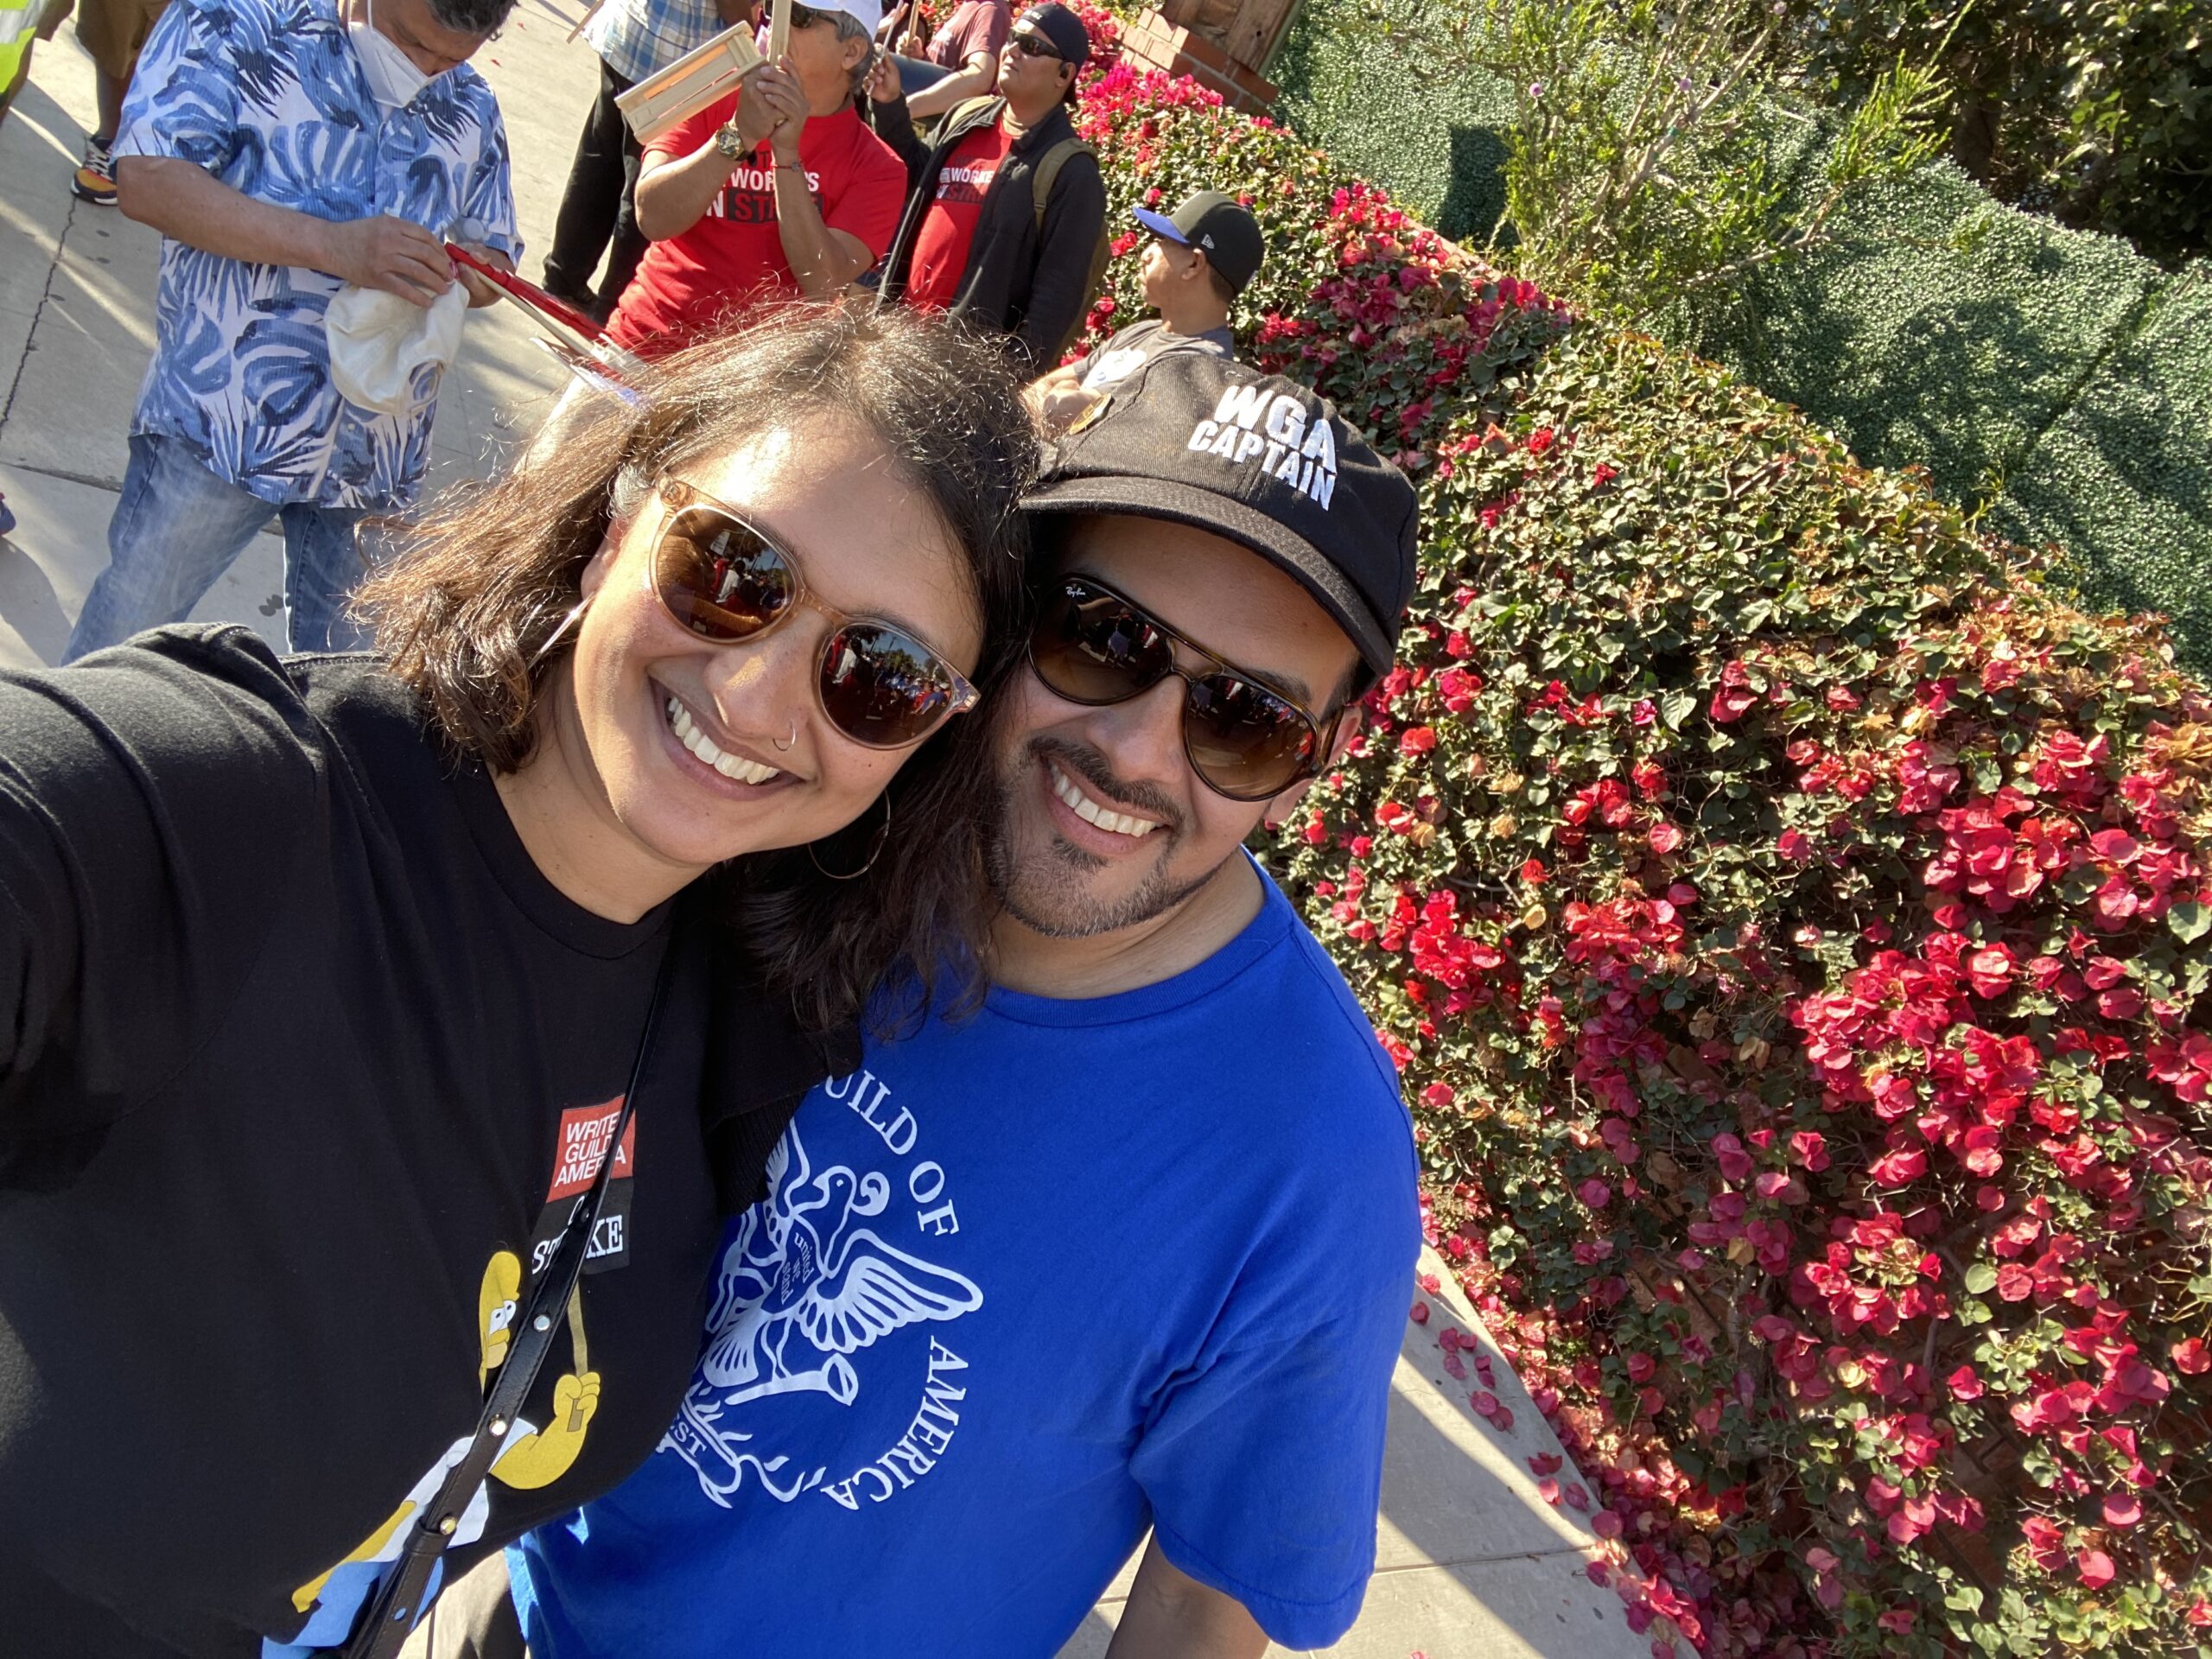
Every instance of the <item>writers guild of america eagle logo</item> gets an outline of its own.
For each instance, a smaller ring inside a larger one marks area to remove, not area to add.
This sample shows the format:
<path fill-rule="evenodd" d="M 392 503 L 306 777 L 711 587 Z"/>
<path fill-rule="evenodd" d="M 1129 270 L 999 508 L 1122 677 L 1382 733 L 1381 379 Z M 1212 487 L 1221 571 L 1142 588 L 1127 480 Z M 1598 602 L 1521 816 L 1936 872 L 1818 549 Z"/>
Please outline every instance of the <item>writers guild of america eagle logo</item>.
<path fill-rule="evenodd" d="M 707 1324 L 708 1345 L 675 1425 L 662 1443 L 691 1462 L 709 1497 L 727 1507 L 750 1469 L 767 1493 L 787 1503 L 822 1484 L 827 1467 L 788 1450 L 796 1434 L 777 1437 L 778 1406 L 804 1397 L 850 1407 L 861 1397 L 868 1351 L 889 1335 L 917 1323 L 952 1321 L 982 1306 L 982 1292 L 968 1278 L 897 1248 L 865 1223 L 885 1215 L 892 1185 L 882 1173 L 838 1165 L 814 1173 L 795 1124 L 779 1143 L 768 1165 L 770 1196 L 742 1217 L 722 1255 Z"/>

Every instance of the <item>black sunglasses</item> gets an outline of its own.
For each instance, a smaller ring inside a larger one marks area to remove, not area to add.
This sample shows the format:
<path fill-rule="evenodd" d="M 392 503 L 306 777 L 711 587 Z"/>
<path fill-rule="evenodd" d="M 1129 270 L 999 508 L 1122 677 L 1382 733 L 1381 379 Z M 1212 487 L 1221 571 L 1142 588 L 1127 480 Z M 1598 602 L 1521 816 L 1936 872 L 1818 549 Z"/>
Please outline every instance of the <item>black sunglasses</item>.
<path fill-rule="evenodd" d="M 1160 622 L 1132 601 L 1092 577 L 1069 575 L 1048 591 L 1028 646 L 1029 664 L 1046 688 L 1068 702 L 1106 707 L 1135 699 L 1172 674 L 1186 682 L 1181 729 L 1186 759 L 1195 774 L 1218 794 L 1243 803 L 1268 798 L 1316 772 L 1330 742 L 1318 721 L 1297 704 Z M 1192 674 L 1175 661 L 1179 645 L 1212 664 L 1211 671 Z"/>
<path fill-rule="evenodd" d="M 1032 34 L 1014 33 L 1010 36 L 1013 46 L 1027 56 L 1060 60 L 1060 55 L 1039 36 Z"/>
<path fill-rule="evenodd" d="M 696 636 L 718 645 L 742 645 L 763 637 L 801 607 L 813 609 L 833 623 L 820 651 L 815 687 L 823 714 L 842 735 L 864 747 L 889 750 L 921 741 L 953 714 L 966 712 L 980 701 L 977 690 L 936 651 L 894 623 L 838 612 L 808 592 L 795 559 L 728 507 L 681 480 L 663 479 L 657 488 L 671 513 L 656 546 L 650 573 L 653 592 L 671 617 Z"/>

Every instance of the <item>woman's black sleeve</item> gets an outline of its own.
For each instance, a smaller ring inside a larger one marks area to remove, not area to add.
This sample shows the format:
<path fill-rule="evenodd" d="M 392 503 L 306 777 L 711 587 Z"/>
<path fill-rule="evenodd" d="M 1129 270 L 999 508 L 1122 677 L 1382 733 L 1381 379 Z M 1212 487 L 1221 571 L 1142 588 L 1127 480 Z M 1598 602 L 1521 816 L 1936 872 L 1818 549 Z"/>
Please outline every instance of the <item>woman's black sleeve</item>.
<path fill-rule="evenodd" d="M 182 1064 L 230 1001 L 262 942 L 313 815 L 318 766 L 300 699 L 268 647 L 239 631 L 182 632 L 98 654 L 76 668 L 0 676 L 0 1111 L 55 1113 L 55 1132 L 91 1129 L 121 1115 Z"/>

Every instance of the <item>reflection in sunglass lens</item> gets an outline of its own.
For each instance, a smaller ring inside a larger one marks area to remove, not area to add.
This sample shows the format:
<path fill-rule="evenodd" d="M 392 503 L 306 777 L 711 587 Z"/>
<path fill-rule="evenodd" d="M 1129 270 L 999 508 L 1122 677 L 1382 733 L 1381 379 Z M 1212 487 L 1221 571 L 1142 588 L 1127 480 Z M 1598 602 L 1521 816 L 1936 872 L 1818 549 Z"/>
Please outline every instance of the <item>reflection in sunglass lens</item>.
<path fill-rule="evenodd" d="M 1274 794 L 1300 776 L 1315 745 L 1313 729 L 1287 702 L 1250 682 L 1226 674 L 1215 674 L 1192 684 L 1185 717 L 1185 744 L 1195 771 L 1225 793 L 1248 799 Z"/>
<path fill-rule="evenodd" d="M 696 505 L 678 510 L 655 549 L 652 575 L 656 594 L 672 618 L 696 635 L 717 645 L 740 644 L 767 632 L 801 602 L 823 610 L 819 601 L 804 596 L 798 569 L 780 550 L 725 508 Z M 897 626 L 829 612 L 838 625 L 824 641 L 819 660 L 819 702 L 832 723 L 852 741 L 872 747 L 895 747 L 918 741 L 957 709 L 972 706 L 975 694 L 946 662 L 927 645 Z"/>
<path fill-rule="evenodd" d="M 1023 54 L 1033 57 L 1052 58 L 1058 55 L 1049 45 L 1036 36 L 1024 34 L 1016 34 L 1012 38 L 1016 48 Z"/>
<path fill-rule="evenodd" d="M 858 742 L 882 747 L 899 747 L 926 734 L 947 713 L 954 691 L 934 653 L 903 632 L 880 623 L 855 622 L 841 628 L 828 643 L 822 658 L 820 687 L 823 707 L 841 730 Z"/>
<path fill-rule="evenodd" d="M 789 607 L 797 588 L 794 574 L 781 552 L 746 525 L 718 514 L 687 511 L 672 520 L 656 553 L 655 573 L 659 595 L 672 614 L 694 633 L 721 644 L 747 638 L 766 627 Z"/>
<path fill-rule="evenodd" d="M 1173 667 L 1173 645 L 1149 622 L 1116 595 L 1072 584 L 1062 591 L 1038 628 L 1037 643 L 1052 660 L 1039 664 L 1052 688 L 1078 702 L 1109 702 L 1133 697 L 1156 682 Z"/>

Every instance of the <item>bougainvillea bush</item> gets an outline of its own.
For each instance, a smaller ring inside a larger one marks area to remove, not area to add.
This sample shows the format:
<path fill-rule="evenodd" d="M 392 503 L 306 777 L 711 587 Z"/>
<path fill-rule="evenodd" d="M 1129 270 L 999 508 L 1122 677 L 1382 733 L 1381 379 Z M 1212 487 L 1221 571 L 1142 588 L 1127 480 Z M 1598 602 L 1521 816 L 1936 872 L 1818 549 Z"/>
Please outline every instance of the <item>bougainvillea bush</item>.
<path fill-rule="evenodd" d="M 1224 114 L 1196 88 L 1113 70 L 1091 86 L 1083 125 L 1106 158 L 1116 207 L 1210 183 L 1248 195 L 1270 232 L 1269 264 L 1238 320 L 1248 352 L 1333 396 L 1413 473 L 1424 499 L 1424 576 L 1400 668 L 1370 698 L 1364 734 L 1287 826 L 1274 860 L 1370 1009 L 1414 1103 L 1433 1233 L 1599 1494 L 1599 1563 L 1656 1652 L 1796 1656 L 2199 1652 L 2212 1637 L 2206 1445 L 2212 1332 L 2212 1040 L 2200 1009 L 2212 962 L 2212 709 L 2150 627 L 2081 615 L 1909 478 L 1857 468 L 1835 442 L 1704 363 L 1568 319 L 1524 285 L 1468 263 L 1281 130 Z M 1122 261 L 1097 325 L 1135 315 L 1135 261 Z"/>
<path fill-rule="evenodd" d="M 1498 396 L 1502 383 L 1566 327 L 1567 310 L 1530 285 L 1469 258 L 1394 207 L 1385 194 L 1346 174 L 1281 126 L 1224 111 L 1218 96 L 1186 78 L 1172 79 L 1117 61 L 1086 85 L 1076 124 L 1104 162 L 1116 259 L 1077 353 L 1146 315 L 1139 283 L 1141 233 L 1130 215 L 1138 206 L 1167 211 L 1192 190 L 1211 188 L 1238 196 L 1260 219 L 1268 250 L 1262 270 L 1240 297 L 1236 321 L 1248 356 L 1315 386 L 1374 434 L 1383 451 L 1418 457 L 1468 402 Z M 1084 13 L 1096 35 L 1103 14 Z"/>
<path fill-rule="evenodd" d="M 1598 1462 L 1644 1600 L 1703 1652 L 2045 1653 L 2062 1644 L 2189 1650 L 2212 1617 L 2203 1548 L 2208 1096 L 2212 1044 L 2190 1021 L 2211 973 L 2211 702 L 2168 664 L 2154 633 L 2071 612 L 1904 479 L 1855 468 L 1837 445 L 1704 365 L 1591 330 L 1547 359 L 1503 427 L 1473 423 L 1442 443 L 1426 484 L 1427 570 L 1402 668 L 1377 690 L 1361 747 L 1294 826 L 1291 880 L 1366 1001 L 1418 1103 L 1440 1228 L 1570 1445 Z"/>

